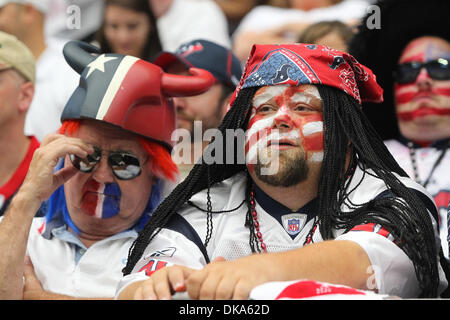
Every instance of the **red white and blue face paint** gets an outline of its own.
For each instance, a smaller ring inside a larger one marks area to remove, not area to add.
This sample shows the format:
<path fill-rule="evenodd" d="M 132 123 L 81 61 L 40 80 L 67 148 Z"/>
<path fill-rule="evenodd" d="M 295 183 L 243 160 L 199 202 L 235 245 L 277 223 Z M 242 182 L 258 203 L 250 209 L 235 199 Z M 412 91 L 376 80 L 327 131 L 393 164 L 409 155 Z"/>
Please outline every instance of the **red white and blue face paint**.
<path fill-rule="evenodd" d="M 253 99 L 253 103 L 246 136 L 246 144 L 245 148 L 247 165 L 251 171 L 253 166 L 259 159 L 261 149 L 268 148 L 279 152 L 295 148 L 302 148 L 306 154 L 306 161 L 319 162 L 323 161 L 323 136 L 322 101 L 317 89 L 311 85 L 294 86 L 286 85 L 264 87 L 258 90 Z"/>
<path fill-rule="evenodd" d="M 81 208 L 84 213 L 95 218 L 104 219 L 110 218 L 118 214 L 120 210 L 121 191 L 117 183 L 108 183 L 104 184 L 98 182 L 93 179 L 89 179 L 83 187 L 82 192 Z"/>
<path fill-rule="evenodd" d="M 433 79 L 425 68 L 422 68 L 414 81 L 410 83 L 395 83 L 394 90 L 397 116 L 400 130 L 403 136 L 419 143 L 438 139 L 443 128 L 450 126 L 450 80 L 441 80 Z M 424 63 L 441 59 L 439 58 L 450 60 L 450 44 L 443 39 L 432 37 L 421 37 L 410 42 L 403 52 L 399 60 L 399 64 L 402 64 L 415 62 Z"/>
<path fill-rule="evenodd" d="M 397 107 L 397 114 L 400 121 L 412 121 L 419 117 L 431 115 L 446 116 L 450 116 L 450 81 L 446 80 L 436 80 L 431 78 L 424 67 L 420 71 L 415 81 L 411 83 L 399 84 L 395 84 L 395 95 Z M 424 37 L 412 41 L 405 49 L 399 60 L 399 64 L 414 62 L 419 62 L 423 63 L 436 60 L 440 58 L 450 59 L 450 44 L 445 45 L 434 38 Z"/>

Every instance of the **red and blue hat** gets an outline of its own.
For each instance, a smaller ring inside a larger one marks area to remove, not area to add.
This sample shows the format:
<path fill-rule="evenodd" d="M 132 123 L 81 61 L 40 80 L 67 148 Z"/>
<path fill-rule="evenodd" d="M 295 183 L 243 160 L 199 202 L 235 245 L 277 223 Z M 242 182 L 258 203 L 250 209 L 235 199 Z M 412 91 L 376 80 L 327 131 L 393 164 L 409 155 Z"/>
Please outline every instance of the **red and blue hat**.
<path fill-rule="evenodd" d="M 294 86 L 299 86 L 304 84 L 325 85 L 337 88 L 349 95 L 359 102 L 383 102 L 383 89 L 377 84 L 375 76 L 370 69 L 362 65 L 350 54 L 317 44 L 289 44 L 285 45 L 254 45 L 252 49 L 239 85 L 234 96 L 243 88 L 288 84 Z"/>
<path fill-rule="evenodd" d="M 171 97 L 197 95 L 206 91 L 215 83 L 215 79 L 208 71 L 196 68 L 189 69 L 191 76 L 174 75 L 165 73 L 160 67 L 141 59 L 127 55 L 115 54 L 99 54 L 98 48 L 82 41 L 70 41 L 65 45 L 63 52 L 65 59 L 72 68 L 80 74 L 80 83 L 65 106 L 61 117 L 61 121 L 72 119 L 93 119 L 111 124 L 145 137 L 157 141 L 171 150 L 173 143 L 171 136 L 176 127 L 176 113 Z"/>
<path fill-rule="evenodd" d="M 163 52 L 154 59 L 153 63 L 161 67 L 165 70 L 170 66 L 176 63 L 180 63 L 187 68 L 193 67 L 203 69 L 211 72 L 218 81 L 234 90 L 239 83 L 242 73 L 242 64 L 232 51 L 220 45 L 210 41 L 201 39 L 197 39 L 183 44 L 173 53 L 167 52 Z"/>

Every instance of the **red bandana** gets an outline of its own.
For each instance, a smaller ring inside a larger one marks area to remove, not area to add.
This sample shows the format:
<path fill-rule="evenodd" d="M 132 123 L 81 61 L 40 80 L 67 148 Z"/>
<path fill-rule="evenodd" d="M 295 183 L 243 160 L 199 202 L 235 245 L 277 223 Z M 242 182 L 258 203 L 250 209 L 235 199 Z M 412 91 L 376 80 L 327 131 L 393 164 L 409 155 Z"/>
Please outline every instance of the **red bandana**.
<path fill-rule="evenodd" d="M 234 96 L 236 96 L 241 88 L 286 84 L 297 86 L 304 84 L 320 84 L 338 88 L 354 98 L 359 102 L 383 102 L 383 89 L 377 84 L 375 76 L 370 69 L 362 65 L 350 54 L 321 45 L 311 44 L 289 44 L 287 45 L 254 45 L 247 62 L 245 70 Z"/>

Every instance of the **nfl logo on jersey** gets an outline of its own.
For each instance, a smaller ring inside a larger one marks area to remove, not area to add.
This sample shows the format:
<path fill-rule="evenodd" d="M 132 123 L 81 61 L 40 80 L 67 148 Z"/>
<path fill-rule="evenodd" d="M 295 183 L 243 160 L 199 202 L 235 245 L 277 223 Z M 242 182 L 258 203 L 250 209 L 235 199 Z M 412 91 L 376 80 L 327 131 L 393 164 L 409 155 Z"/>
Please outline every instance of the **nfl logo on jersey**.
<path fill-rule="evenodd" d="M 298 233 L 300 228 L 300 221 L 301 220 L 293 218 L 295 219 L 289 219 L 288 222 L 288 232 L 291 233 Z"/>
<path fill-rule="evenodd" d="M 283 226 L 287 233 L 292 236 L 296 236 L 302 229 L 305 223 L 307 218 L 307 214 L 286 214 L 288 215 L 284 215 L 281 217 L 283 224 Z"/>

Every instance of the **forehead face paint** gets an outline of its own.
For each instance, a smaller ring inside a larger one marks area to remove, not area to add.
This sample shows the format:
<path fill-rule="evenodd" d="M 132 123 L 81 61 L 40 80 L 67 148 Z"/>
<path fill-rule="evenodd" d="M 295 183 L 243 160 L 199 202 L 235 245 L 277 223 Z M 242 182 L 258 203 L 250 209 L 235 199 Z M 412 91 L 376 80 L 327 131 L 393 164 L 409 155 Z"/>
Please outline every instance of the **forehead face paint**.
<path fill-rule="evenodd" d="M 322 161 L 323 157 L 323 125 L 321 109 L 322 101 L 316 87 L 307 85 L 296 87 L 285 85 L 271 86 L 262 88 L 255 94 L 246 137 L 246 155 L 247 163 L 255 163 L 259 148 L 276 147 L 283 151 L 283 145 L 302 147 L 307 155 L 307 159 L 314 161 Z"/>
<path fill-rule="evenodd" d="M 120 210 L 121 193 L 118 184 L 112 183 L 102 184 L 90 178 L 83 186 L 81 208 L 84 213 L 90 216 L 102 219 L 110 218 L 118 214 Z"/>
<path fill-rule="evenodd" d="M 431 78 L 425 69 L 421 69 L 414 83 L 400 84 L 396 83 L 394 87 L 397 115 L 399 122 L 408 122 L 428 116 L 450 116 L 450 81 L 446 80 L 436 80 Z M 428 37 L 424 37 L 411 41 L 404 50 L 399 60 L 399 64 L 411 62 L 428 62 L 441 58 L 450 59 L 450 44 L 441 39 Z"/>

